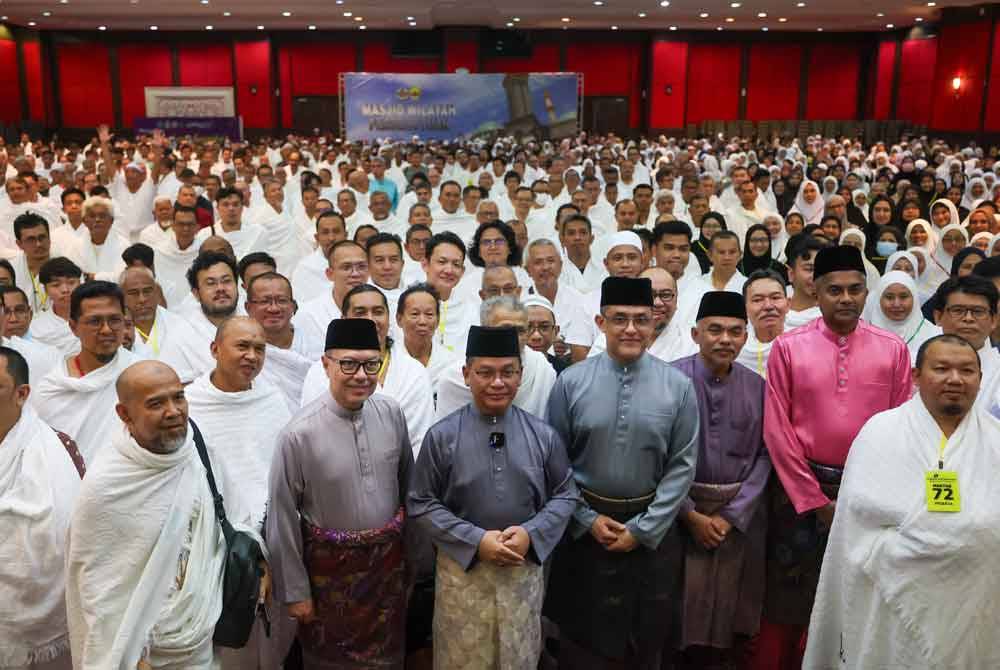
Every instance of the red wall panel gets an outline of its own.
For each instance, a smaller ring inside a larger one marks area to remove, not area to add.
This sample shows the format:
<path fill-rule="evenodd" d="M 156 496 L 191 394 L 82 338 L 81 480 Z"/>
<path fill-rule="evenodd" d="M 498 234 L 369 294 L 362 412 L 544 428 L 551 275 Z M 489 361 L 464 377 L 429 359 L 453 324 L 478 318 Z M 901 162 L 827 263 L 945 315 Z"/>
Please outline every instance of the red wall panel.
<path fill-rule="evenodd" d="M 22 41 L 22 52 L 27 88 L 27 94 L 29 105 L 29 118 L 33 121 L 44 122 L 46 117 L 45 98 L 45 80 L 43 73 L 40 43 L 34 40 Z"/>
<path fill-rule="evenodd" d="M 775 44 L 761 43 L 751 45 L 749 57 L 746 116 L 747 120 L 779 120 L 794 119 L 798 116 L 799 87 L 801 72 L 802 49 L 800 45 L 792 44 Z"/>
<path fill-rule="evenodd" d="M 655 41 L 651 48 L 651 62 L 652 80 L 649 98 L 650 104 L 649 125 L 653 128 L 683 128 L 685 123 L 686 73 L 687 69 L 688 47 L 687 43 L 681 42 Z"/>
<path fill-rule="evenodd" d="M 0 121 L 8 123 L 18 121 L 22 119 L 20 82 L 17 58 L 17 49 L 16 42 L 12 40 L 0 40 L 0 88 L 4 93 L 0 102 Z"/>
<path fill-rule="evenodd" d="M 424 74 L 436 73 L 440 72 L 440 58 L 401 58 L 392 56 L 390 44 L 383 42 L 372 42 L 364 45 L 362 53 L 363 61 L 363 70 L 369 72 L 407 73 Z"/>
<path fill-rule="evenodd" d="M 978 130 L 981 110 L 986 64 L 989 55 L 990 22 L 984 21 L 971 23 L 946 25 L 940 28 L 934 79 L 929 101 L 932 108 L 930 126 L 942 130 L 971 131 Z M 951 81 L 957 75 L 964 81 L 957 97 L 953 92 Z"/>
<path fill-rule="evenodd" d="M 180 45 L 179 53 L 180 85 L 185 86 L 233 86 L 233 72 L 232 49 L 230 44 L 209 44 L 207 45 Z"/>
<path fill-rule="evenodd" d="M 60 44 L 57 48 L 57 65 L 59 72 L 59 82 L 60 98 L 63 125 L 69 127 L 91 127 L 104 123 L 114 125 L 109 56 L 107 46 L 95 43 L 82 43 L 80 44 Z"/>
<path fill-rule="evenodd" d="M 858 83 L 860 64 L 860 45 L 816 43 L 812 45 L 809 61 L 806 118 L 812 120 L 827 120 L 854 119 L 857 115 Z"/>
<path fill-rule="evenodd" d="M 471 73 L 475 73 L 479 70 L 478 66 L 479 56 L 478 52 L 479 46 L 477 42 L 461 42 L 447 41 L 445 52 L 445 72 L 449 73 L 453 73 L 459 68 L 465 68 Z"/>
<path fill-rule="evenodd" d="M 890 118 L 893 89 L 897 42 L 893 41 L 882 41 L 878 47 L 873 99 L 874 99 L 872 114 L 874 119 L 882 120 Z"/>
<path fill-rule="evenodd" d="M 635 43 L 615 43 L 598 42 L 594 43 L 573 43 L 568 46 L 566 53 L 566 71 L 583 73 L 584 77 L 584 96 L 628 96 L 630 107 L 630 126 L 634 128 L 639 127 L 641 115 L 641 95 L 642 85 L 640 79 L 641 44 Z"/>
<path fill-rule="evenodd" d="M 236 94 L 238 111 L 243 118 L 244 126 L 248 128 L 269 128 L 274 126 L 271 90 L 271 53 L 270 42 L 266 40 L 249 42 L 238 42 L 234 43 L 236 68 Z"/>
<path fill-rule="evenodd" d="M 931 96 L 934 85 L 934 77 L 937 54 L 937 38 L 931 39 L 911 40 L 904 41 L 901 48 L 900 67 L 900 74 L 898 86 L 896 118 L 910 121 L 920 124 L 930 124 L 932 105 Z"/>
<path fill-rule="evenodd" d="M 341 43 L 309 43 L 284 47 L 280 54 L 287 59 L 288 74 L 282 73 L 283 86 L 290 88 L 290 95 L 317 95 L 334 96 L 338 95 L 339 75 L 343 72 L 351 72 L 357 70 L 354 45 Z"/>
<path fill-rule="evenodd" d="M 172 82 L 172 66 L 169 46 L 164 44 L 151 44 L 147 45 L 122 45 L 118 47 L 119 76 L 123 126 L 132 127 L 135 118 L 146 116 L 144 88 L 148 86 L 170 86 Z"/>
<path fill-rule="evenodd" d="M 292 104 L 291 100 L 293 95 L 292 56 L 287 48 L 279 51 L 278 57 L 280 100 L 281 110 L 280 108 L 281 126 L 286 127 L 292 126 L 293 121 Z"/>
<path fill-rule="evenodd" d="M 991 63 L 990 78 L 987 90 L 988 97 L 984 122 L 984 130 L 1000 130 L 1000 40 L 996 39 L 1000 36 L 1000 23 L 996 27 L 997 32 L 994 36 L 993 51 L 991 55 Z"/>
<path fill-rule="evenodd" d="M 686 123 L 699 123 L 706 120 L 736 120 L 739 112 L 740 77 L 741 69 L 742 47 L 737 44 L 693 44 L 689 46 L 686 116 Z"/>
<path fill-rule="evenodd" d="M 535 44 L 530 58 L 514 58 L 502 57 L 484 59 L 482 65 L 482 71 L 488 73 L 507 73 L 556 72 L 560 71 L 560 57 L 558 44 Z"/>

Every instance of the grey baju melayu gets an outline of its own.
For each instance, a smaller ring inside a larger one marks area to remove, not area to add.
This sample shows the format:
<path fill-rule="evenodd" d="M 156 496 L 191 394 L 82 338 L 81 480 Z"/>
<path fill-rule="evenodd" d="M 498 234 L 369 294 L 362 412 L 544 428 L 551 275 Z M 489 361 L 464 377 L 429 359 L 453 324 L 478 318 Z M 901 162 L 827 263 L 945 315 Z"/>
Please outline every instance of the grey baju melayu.
<path fill-rule="evenodd" d="M 583 501 L 576 510 L 570 530 L 555 552 L 546 611 L 558 622 L 563 638 L 607 660 L 626 661 L 634 668 L 658 667 L 660 652 L 671 628 L 671 605 L 680 577 L 680 547 L 674 521 L 688 494 L 695 472 L 699 418 L 696 396 L 690 380 L 668 364 L 645 353 L 633 363 L 622 365 L 605 353 L 571 366 L 558 378 L 549 400 L 548 421 L 565 441 Z M 623 523 L 640 545 L 629 553 L 609 552 L 587 532 L 600 513 Z"/>

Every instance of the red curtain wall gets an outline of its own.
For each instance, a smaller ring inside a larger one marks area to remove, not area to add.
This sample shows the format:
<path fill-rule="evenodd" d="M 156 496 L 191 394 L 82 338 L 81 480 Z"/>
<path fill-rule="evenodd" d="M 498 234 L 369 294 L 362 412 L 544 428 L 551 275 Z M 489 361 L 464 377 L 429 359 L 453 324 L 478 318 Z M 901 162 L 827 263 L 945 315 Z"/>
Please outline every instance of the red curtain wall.
<path fill-rule="evenodd" d="M 42 122 L 46 119 L 45 96 L 45 82 L 43 75 L 40 42 L 31 40 L 22 42 L 22 52 L 27 88 L 27 94 L 29 105 L 29 118 L 33 121 Z"/>
<path fill-rule="evenodd" d="M 806 118 L 812 120 L 828 120 L 853 119 L 857 116 L 858 83 L 860 64 L 860 45 L 844 44 L 826 44 L 821 43 L 811 45 L 808 74 L 808 89 L 806 109 Z"/>
<path fill-rule="evenodd" d="M 918 124 L 929 124 L 932 110 L 931 98 L 933 89 L 937 54 L 937 38 L 910 40 L 904 41 L 901 48 L 899 84 L 898 82 L 896 118 L 911 121 Z"/>
<path fill-rule="evenodd" d="M 942 26 L 939 35 L 934 79 L 928 102 L 932 108 L 930 124 L 934 129 L 960 131 L 978 131 L 982 100 L 986 65 L 989 55 L 990 22 L 978 22 Z M 962 87 L 957 96 L 952 89 L 952 78 L 959 76 L 963 79 Z"/>
<path fill-rule="evenodd" d="M 755 121 L 796 119 L 798 114 L 800 73 L 801 69 L 802 49 L 800 45 L 772 44 L 755 44 L 750 47 L 749 66 L 747 82 L 747 96 L 746 119 Z"/>
<path fill-rule="evenodd" d="M 651 63 L 652 77 L 650 95 L 650 106 L 649 125 L 653 128 L 682 128 L 685 124 L 685 108 L 687 73 L 688 44 L 683 42 L 656 41 L 651 48 Z"/>
<path fill-rule="evenodd" d="M 584 76 L 584 96 L 624 96 L 629 98 L 630 118 L 630 126 L 637 127 L 641 124 L 641 95 L 642 85 L 640 81 L 641 55 L 642 47 L 637 43 L 572 43 L 567 47 L 566 58 L 566 72 L 581 72 Z"/>
<path fill-rule="evenodd" d="M 447 41 L 445 51 L 445 72 L 449 73 L 453 73 L 460 68 L 465 68 L 471 73 L 476 73 L 480 70 L 478 66 L 479 58 L 478 52 L 479 48 L 478 43 L 473 41 Z"/>
<path fill-rule="evenodd" d="M 107 46 L 95 43 L 83 43 L 79 44 L 62 44 L 57 47 L 57 56 L 59 72 L 59 90 L 63 125 L 69 127 L 91 127 L 104 123 L 114 125 L 109 56 Z"/>
<path fill-rule="evenodd" d="M 997 32 L 994 36 L 993 49 L 991 56 L 991 69 L 988 89 L 989 95 L 984 122 L 984 130 L 991 131 L 1000 130 L 1000 38 L 1000 24 L 994 27 Z"/>
<path fill-rule="evenodd" d="M 891 113 L 892 89 L 894 78 L 897 42 L 893 41 L 884 41 L 879 43 L 877 57 L 875 79 L 873 87 L 874 102 L 872 113 L 874 119 L 882 120 L 889 119 Z"/>
<path fill-rule="evenodd" d="M 4 91 L 3 99 L 0 103 L 0 121 L 7 123 L 16 122 L 22 119 L 20 78 L 18 69 L 17 54 L 17 43 L 12 40 L 0 40 L 0 90 Z"/>
<path fill-rule="evenodd" d="M 185 86 L 233 86 L 233 57 L 231 45 L 227 44 L 181 45 L 179 51 L 180 85 Z"/>
<path fill-rule="evenodd" d="M 705 120 L 734 120 L 738 118 L 739 107 L 742 48 L 739 44 L 691 44 L 688 51 L 688 71 L 686 117 L 686 123 L 698 123 Z"/>
<path fill-rule="evenodd" d="M 168 86 L 172 85 L 172 68 L 170 50 L 166 44 L 153 44 L 143 45 L 136 44 L 118 46 L 119 77 L 123 124 L 127 127 L 132 126 L 135 118 L 146 116 L 144 87 Z"/>
<path fill-rule="evenodd" d="M 266 40 L 249 42 L 238 42 L 234 44 L 234 50 L 236 69 L 236 98 L 238 110 L 243 119 L 246 128 L 269 128 L 274 126 L 271 83 L 271 53 L 270 42 Z"/>

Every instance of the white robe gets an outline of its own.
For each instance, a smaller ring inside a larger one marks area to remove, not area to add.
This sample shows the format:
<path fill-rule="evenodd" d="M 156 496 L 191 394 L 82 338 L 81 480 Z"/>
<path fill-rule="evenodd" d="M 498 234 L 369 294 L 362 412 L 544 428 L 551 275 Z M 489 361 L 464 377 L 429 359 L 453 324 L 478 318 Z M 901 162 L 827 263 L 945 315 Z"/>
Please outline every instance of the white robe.
<path fill-rule="evenodd" d="M 803 667 L 810 670 L 889 668 L 923 669 L 940 668 L 1000 668 L 1000 637 L 996 632 L 1000 619 L 1000 573 L 990 568 L 1000 550 L 1000 507 L 993 477 L 983 475 L 1000 470 L 1000 424 L 980 407 L 969 412 L 948 439 L 943 454 L 944 470 L 957 472 L 962 510 L 953 514 L 927 511 L 925 473 L 938 469 L 941 430 L 918 394 L 898 408 L 877 414 L 866 423 L 850 447 L 812 613 Z"/>
<path fill-rule="evenodd" d="M 450 214 L 441 209 L 434 211 L 431 229 L 434 234 L 446 232 L 453 232 L 465 243 L 470 243 L 474 236 L 477 226 L 475 217 L 468 214 L 460 207 L 455 213 Z"/>
<path fill-rule="evenodd" d="M 153 208 L 157 187 L 148 176 L 134 194 L 128 189 L 123 172 L 119 171 L 115 175 L 108 188 L 114 202 L 116 211 L 115 225 L 121 235 L 132 241 L 137 241 L 142 230 L 147 226 L 154 225 Z"/>
<path fill-rule="evenodd" d="M 526 347 L 521 352 L 523 372 L 520 386 L 512 404 L 544 420 L 549 396 L 556 379 L 555 370 L 543 354 Z M 464 359 L 456 361 L 442 373 L 438 382 L 435 419 L 440 420 L 472 401 L 471 391 L 465 383 L 462 368 L 465 362 Z"/>
<path fill-rule="evenodd" d="M 280 390 L 266 382 L 256 381 L 249 390 L 240 392 L 223 392 L 210 381 L 210 372 L 199 377 L 185 388 L 191 419 L 198 425 L 203 437 L 215 472 L 224 470 L 223 480 L 237 484 L 235 490 L 221 491 L 225 501 L 227 516 L 230 520 L 260 529 L 265 515 L 268 495 L 268 473 L 278 435 L 288 422 L 292 415 Z"/>
<path fill-rule="evenodd" d="M 71 331 L 67 321 L 58 316 L 52 310 L 34 314 L 28 331 L 32 342 L 36 342 L 56 349 L 64 356 L 72 355 L 80 351 L 79 340 Z"/>
<path fill-rule="evenodd" d="M 307 356 L 304 338 L 300 330 L 295 330 L 292 343 L 290 349 L 283 349 L 270 344 L 267 345 L 264 365 L 259 375 L 259 379 L 277 387 L 281 392 L 291 413 L 294 414 L 302 405 L 301 400 L 302 390 L 306 375 L 313 361 Z"/>
<path fill-rule="evenodd" d="M 172 333 L 170 339 L 160 351 L 159 360 L 173 368 L 182 382 L 186 384 L 215 367 L 215 361 L 211 353 L 211 343 L 215 338 L 218 329 L 200 310 L 190 312 L 187 320 L 187 326 Z"/>
<path fill-rule="evenodd" d="M 299 303 L 299 310 L 292 319 L 292 323 L 296 331 L 301 332 L 304 353 L 310 360 L 317 361 L 324 353 L 327 328 L 332 320 L 341 318 L 341 311 L 334 301 L 332 289 L 305 303 Z"/>
<path fill-rule="evenodd" d="M 78 262 L 82 243 L 89 238 L 89 230 L 82 224 L 75 230 L 68 222 L 50 229 L 51 246 L 50 251 L 50 257 L 64 256 Z"/>
<path fill-rule="evenodd" d="M 43 422 L 29 404 L 23 408 L 20 417 L 0 443 L 0 537 L 4 538 L 0 545 L 0 667 L 21 667 L 44 663 L 69 653 L 69 643 L 65 601 L 65 542 L 72 507 L 80 487 L 80 477 L 70 456 L 55 432 Z"/>
<path fill-rule="evenodd" d="M 58 349 L 39 342 L 28 340 L 14 336 L 0 338 L 0 344 L 19 352 L 25 359 L 28 365 L 30 385 L 34 387 L 40 380 L 61 363 L 62 355 Z"/>
<path fill-rule="evenodd" d="M 119 348 L 115 356 L 110 362 L 80 378 L 69 376 L 69 359 L 65 360 L 41 380 L 29 396 L 29 400 L 43 420 L 55 429 L 65 433 L 75 440 L 86 464 L 91 464 L 101 448 L 106 445 L 109 437 L 121 430 L 122 424 L 114 408 L 118 401 L 115 384 L 120 374 L 128 367 L 139 360 L 125 349 Z"/>
<path fill-rule="evenodd" d="M 181 250 L 178 245 L 174 235 L 170 235 L 164 242 L 153 247 L 154 251 L 154 264 L 156 276 L 163 290 L 168 309 L 175 312 L 184 300 L 192 294 L 186 275 L 188 270 L 198 254 L 203 240 L 196 238 L 187 249 Z"/>
<path fill-rule="evenodd" d="M 264 227 L 244 220 L 239 229 L 226 232 L 221 224 L 216 224 L 214 234 L 227 240 L 233 248 L 237 261 L 250 253 L 259 252 L 266 252 L 270 253 L 274 250 L 269 249 L 266 231 Z M 196 236 L 195 242 L 199 247 L 204 240 L 213 235 L 212 227 L 200 229 Z"/>
<path fill-rule="evenodd" d="M 168 241 L 174 235 L 169 225 L 165 229 L 157 222 L 152 225 L 146 226 L 139 235 L 138 241 L 147 245 L 153 248 Z"/>
<path fill-rule="evenodd" d="M 263 230 L 261 251 L 265 251 L 275 258 L 278 272 L 286 276 L 291 276 L 296 266 L 312 249 L 313 236 L 305 237 L 286 208 L 278 213 L 269 203 L 263 202 L 254 220 L 255 225 L 260 226 Z"/>
<path fill-rule="evenodd" d="M 727 282 L 723 290 L 730 292 L 738 293 L 742 294 L 742 288 L 745 283 L 747 278 L 737 270 Z M 708 291 L 713 291 L 718 290 L 713 286 L 712 270 L 702 276 L 702 280 L 706 286 Z"/>
<path fill-rule="evenodd" d="M 139 446 L 129 435 L 106 433 L 103 441 L 113 440 L 86 474 L 71 521 L 66 560 L 67 587 L 66 596 L 72 656 L 77 670 L 134 669 L 148 647 L 150 664 L 159 670 L 209 670 L 214 667 L 212 637 L 221 610 L 225 543 L 215 512 L 206 477 L 189 430 L 187 442 L 170 454 L 155 454 Z M 180 589 L 176 586 L 182 549 L 187 551 L 186 571 Z M 213 467 L 216 478 L 222 474 Z"/>
<path fill-rule="evenodd" d="M 108 235 L 104 243 L 100 245 L 94 245 L 89 235 L 81 240 L 80 251 L 80 268 L 86 274 L 95 274 L 95 279 L 109 281 L 116 283 L 126 266 L 121 254 L 129 247 L 129 241 L 112 231 Z"/>
<path fill-rule="evenodd" d="M 815 306 L 801 311 L 790 310 L 786 313 L 784 331 L 786 332 L 807 324 L 822 316 L 822 314 L 818 306 Z"/>
<path fill-rule="evenodd" d="M 294 298 L 300 306 L 322 294 L 332 291 L 333 283 L 326 277 L 326 271 L 329 267 L 328 260 L 324 257 L 322 249 L 316 249 L 301 260 L 296 267 L 290 278 Z"/>
<path fill-rule="evenodd" d="M 766 379 L 767 367 L 770 352 L 774 341 L 764 343 L 759 341 L 754 334 L 752 327 L 748 327 L 748 336 L 747 341 L 740 351 L 737 356 L 736 361 L 762 377 Z"/>
<path fill-rule="evenodd" d="M 435 345 L 442 345 L 457 355 L 463 356 L 466 348 L 469 328 L 480 323 L 480 316 L 479 312 L 481 301 L 478 295 L 472 296 L 458 296 L 454 290 L 449 300 L 444 300 L 440 302 L 439 325 L 435 335 Z"/>
<path fill-rule="evenodd" d="M 382 384 L 374 392 L 392 398 L 397 402 L 405 417 L 414 458 L 417 456 L 425 434 L 434 421 L 434 411 L 433 396 L 430 379 L 425 368 L 407 353 L 401 343 L 395 343 L 391 351 L 390 365 Z M 316 361 L 310 367 L 303 385 L 301 402 L 303 407 L 320 397 L 324 393 L 329 393 L 329 381 L 321 361 Z"/>
<path fill-rule="evenodd" d="M 149 359 L 157 359 L 168 343 L 177 333 L 191 327 L 187 320 L 169 311 L 161 306 L 157 306 L 153 327 L 148 334 L 148 339 L 144 341 L 141 335 L 136 330 L 132 352 L 139 357 Z"/>
<path fill-rule="evenodd" d="M 37 275 L 33 277 L 29 270 L 26 257 L 23 250 L 10 260 L 15 272 L 16 286 L 26 293 L 29 306 L 35 314 L 48 309 L 47 295 L 44 287 Z"/>

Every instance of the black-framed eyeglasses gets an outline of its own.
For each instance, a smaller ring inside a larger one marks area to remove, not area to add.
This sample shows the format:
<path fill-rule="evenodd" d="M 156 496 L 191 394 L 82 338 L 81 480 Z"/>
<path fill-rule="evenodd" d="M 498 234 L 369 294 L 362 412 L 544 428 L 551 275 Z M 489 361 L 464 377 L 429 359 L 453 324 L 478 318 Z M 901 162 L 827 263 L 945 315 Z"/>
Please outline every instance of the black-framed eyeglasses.
<path fill-rule="evenodd" d="M 376 375 L 380 371 L 382 363 L 381 359 L 377 358 L 362 361 L 346 358 L 335 358 L 326 354 L 325 356 L 329 361 L 338 363 L 341 372 L 347 375 L 355 375 L 362 366 L 366 374 L 371 375 Z"/>

